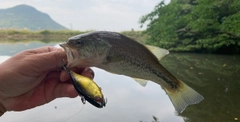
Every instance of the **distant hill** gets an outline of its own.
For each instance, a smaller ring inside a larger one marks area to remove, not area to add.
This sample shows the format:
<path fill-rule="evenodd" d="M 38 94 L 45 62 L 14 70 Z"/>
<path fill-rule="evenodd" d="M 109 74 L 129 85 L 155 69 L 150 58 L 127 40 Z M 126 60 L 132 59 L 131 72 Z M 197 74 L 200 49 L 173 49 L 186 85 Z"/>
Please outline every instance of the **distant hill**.
<path fill-rule="evenodd" d="M 51 18 L 48 14 L 44 13 L 41 12 L 30 6 L 26 5 L 19 5 L 14 7 L 6 9 L 0 9 L 0 29 L 4 28 L 7 29 L 13 28 L 16 29 L 21 29 L 38 30 L 64 30 L 68 29 L 59 24 L 53 20 Z"/>

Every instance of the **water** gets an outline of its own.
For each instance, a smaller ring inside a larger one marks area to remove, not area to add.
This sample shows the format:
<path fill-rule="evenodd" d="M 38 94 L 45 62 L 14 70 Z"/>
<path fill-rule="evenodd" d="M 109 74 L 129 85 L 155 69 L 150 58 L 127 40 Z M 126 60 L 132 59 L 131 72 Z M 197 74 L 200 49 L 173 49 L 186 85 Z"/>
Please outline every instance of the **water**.
<path fill-rule="evenodd" d="M 35 108 L 20 112 L 6 112 L 0 119 L 1 122 L 24 122 L 28 121 L 37 122 L 47 121 L 56 122 L 92 122 L 96 121 L 103 122 L 152 122 L 155 115 L 161 122 L 224 122 L 239 121 L 240 117 L 240 89 L 240 56 L 215 55 L 186 53 L 171 53 L 161 60 L 161 62 L 170 72 L 193 88 L 206 98 L 199 104 L 188 106 L 182 114 L 177 115 L 166 93 L 156 84 L 152 82 L 149 82 L 146 87 L 142 87 L 131 78 L 125 76 L 112 74 L 97 68 L 93 68 L 96 75 L 94 80 L 101 87 L 104 94 L 108 100 L 106 107 L 101 109 L 96 108 L 88 103 L 84 105 L 82 103 L 80 97 L 74 98 L 59 98 L 47 104 Z M 35 42 L 19 43 L 7 43 L 0 43 L 0 60 L 4 60 L 7 56 L 11 56 L 20 51 L 47 45 L 52 46 L 56 45 L 56 42 L 50 43 Z M 77 112 L 78 114 L 74 116 Z"/>

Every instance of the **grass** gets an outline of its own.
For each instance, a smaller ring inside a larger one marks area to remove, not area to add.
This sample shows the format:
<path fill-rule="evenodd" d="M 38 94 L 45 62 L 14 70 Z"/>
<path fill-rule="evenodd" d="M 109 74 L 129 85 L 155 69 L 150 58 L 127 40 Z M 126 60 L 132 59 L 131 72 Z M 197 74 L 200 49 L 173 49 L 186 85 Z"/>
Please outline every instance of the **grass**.
<path fill-rule="evenodd" d="M 50 41 L 54 41 L 58 40 L 60 41 L 67 40 L 69 37 L 77 35 L 83 33 L 90 32 L 88 31 L 72 31 L 66 30 L 54 31 L 48 30 L 36 31 L 22 30 L 8 29 L 6 30 L 0 30 L 0 42 L 4 41 L 8 40 L 6 41 L 21 42 L 23 40 L 42 40 L 46 41 L 46 40 Z"/>
<path fill-rule="evenodd" d="M 25 30 L 7 29 L 0 29 L 0 42 L 6 42 L 4 41 L 13 42 L 18 42 L 36 40 L 43 40 L 43 42 L 54 41 L 65 41 L 70 37 L 80 34 L 90 32 L 90 30 L 88 31 L 84 31 L 66 30 L 61 30 L 55 31 L 49 30 L 35 31 Z M 129 31 L 125 31 L 119 32 L 141 43 L 144 43 L 147 37 L 147 35 L 146 34 L 142 34 L 142 31 L 135 31 L 133 30 Z"/>

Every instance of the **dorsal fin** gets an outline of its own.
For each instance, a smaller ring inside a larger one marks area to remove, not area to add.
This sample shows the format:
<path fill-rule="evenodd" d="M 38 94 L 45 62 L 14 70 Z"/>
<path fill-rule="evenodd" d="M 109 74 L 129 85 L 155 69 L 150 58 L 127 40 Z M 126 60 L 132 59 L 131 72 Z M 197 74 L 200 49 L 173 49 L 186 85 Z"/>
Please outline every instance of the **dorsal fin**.
<path fill-rule="evenodd" d="M 170 53 L 169 52 L 169 51 L 165 49 L 154 46 L 148 45 L 144 45 L 147 49 L 151 51 L 157 58 L 159 60 L 160 60 L 165 56 Z"/>

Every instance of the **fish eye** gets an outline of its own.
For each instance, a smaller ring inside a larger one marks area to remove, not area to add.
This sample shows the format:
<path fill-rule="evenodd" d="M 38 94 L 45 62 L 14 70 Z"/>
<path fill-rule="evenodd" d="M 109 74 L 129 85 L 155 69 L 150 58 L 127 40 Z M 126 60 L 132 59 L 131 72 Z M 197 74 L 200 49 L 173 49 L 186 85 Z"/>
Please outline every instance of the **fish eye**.
<path fill-rule="evenodd" d="M 83 45 L 83 41 L 79 40 L 77 40 L 76 43 L 78 45 Z"/>

